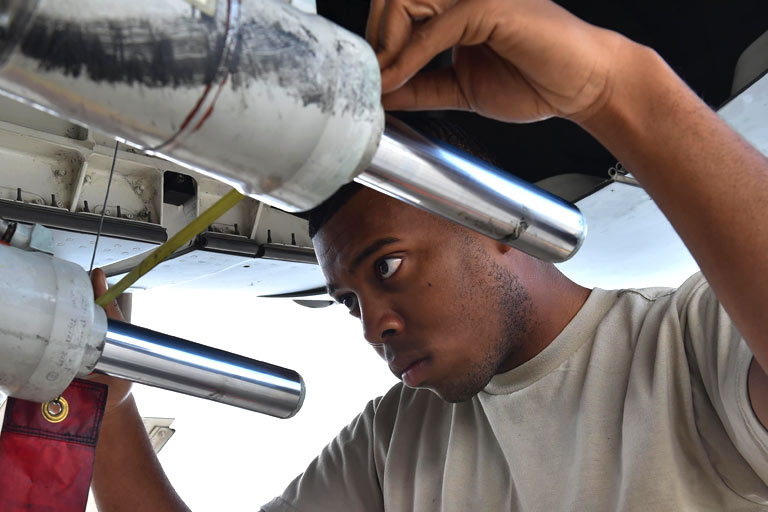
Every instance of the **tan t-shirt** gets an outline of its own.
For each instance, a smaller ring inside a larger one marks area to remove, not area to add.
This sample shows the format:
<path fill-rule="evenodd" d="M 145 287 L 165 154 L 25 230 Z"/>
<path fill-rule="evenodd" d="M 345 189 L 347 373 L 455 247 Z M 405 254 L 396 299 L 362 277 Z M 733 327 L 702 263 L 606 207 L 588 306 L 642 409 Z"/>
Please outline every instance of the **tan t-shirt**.
<path fill-rule="evenodd" d="M 745 511 L 768 510 L 768 434 L 752 412 L 747 393 L 747 373 L 753 356 L 701 275 L 694 275 L 679 290 L 659 289 L 608 291 L 595 289 L 581 310 L 554 341 L 536 357 L 516 369 L 497 375 L 475 398 L 460 404 L 445 403 L 429 391 L 410 389 L 399 384 L 370 404 L 279 497 L 263 507 L 267 511 L 551 511 L 683 511 L 694 510 Z"/>

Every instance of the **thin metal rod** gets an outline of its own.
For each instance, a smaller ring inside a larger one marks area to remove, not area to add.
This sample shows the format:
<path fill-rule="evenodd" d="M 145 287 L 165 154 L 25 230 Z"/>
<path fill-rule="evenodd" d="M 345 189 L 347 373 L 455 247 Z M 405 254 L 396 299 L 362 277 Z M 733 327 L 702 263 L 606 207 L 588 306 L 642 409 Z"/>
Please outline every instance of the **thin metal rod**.
<path fill-rule="evenodd" d="M 304 381 L 297 372 L 122 322 L 109 319 L 103 354 L 95 366 L 95 371 L 149 385 L 227 404 L 281 418 L 291 417 L 301 408 L 305 393 Z"/>
<path fill-rule="evenodd" d="M 424 137 L 396 119 L 388 117 L 385 130 L 378 148 L 369 167 L 355 178 L 357 182 L 458 223 L 523 251 L 544 261 L 561 262 L 571 257 L 579 248 L 586 234 L 586 222 L 577 207 L 533 185 L 499 170 L 486 163 L 459 150 Z"/>
<path fill-rule="evenodd" d="M 103 228 L 103 224 L 110 190 L 114 172 L 119 145 L 119 141 L 116 141 L 116 143 L 107 186 L 106 192 L 101 214 L 92 256 L 88 273 L 90 277 L 93 269 L 100 237 Z"/>

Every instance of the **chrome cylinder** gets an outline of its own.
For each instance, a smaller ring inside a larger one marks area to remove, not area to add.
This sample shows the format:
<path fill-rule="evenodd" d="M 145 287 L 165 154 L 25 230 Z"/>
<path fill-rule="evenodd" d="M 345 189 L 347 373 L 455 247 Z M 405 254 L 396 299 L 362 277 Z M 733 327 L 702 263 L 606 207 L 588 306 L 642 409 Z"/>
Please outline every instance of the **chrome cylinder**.
<path fill-rule="evenodd" d="M 219 402 L 281 418 L 289 418 L 296 414 L 302 405 L 305 394 L 304 382 L 300 375 L 295 371 L 244 357 L 115 320 L 109 320 L 103 352 L 95 367 L 95 371 L 128 380 Z"/>
<path fill-rule="evenodd" d="M 559 262 L 567 260 L 578 250 L 586 234 L 586 221 L 577 207 L 529 183 L 501 171 L 486 163 L 459 150 L 424 137 L 396 119 L 388 116 L 385 130 L 377 150 L 369 167 L 355 178 L 357 182 L 458 223 L 516 248 L 544 261 Z"/>

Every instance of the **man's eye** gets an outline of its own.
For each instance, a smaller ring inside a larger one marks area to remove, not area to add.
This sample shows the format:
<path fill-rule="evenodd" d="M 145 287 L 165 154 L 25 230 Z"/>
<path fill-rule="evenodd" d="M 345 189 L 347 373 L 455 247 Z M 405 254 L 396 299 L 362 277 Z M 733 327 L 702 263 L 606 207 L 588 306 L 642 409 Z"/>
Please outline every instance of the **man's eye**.
<path fill-rule="evenodd" d="M 349 294 L 342 297 L 339 302 L 345 306 L 349 311 L 353 311 L 356 307 L 357 301 L 356 297 L 353 295 Z"/>
<path fill-rule="evenodd" d="M 393 275 L 398 269 L 402 262 L 402 258 L 398 257 L 388 257 L 378 260 L 375 264 L 375 271 L 381 279 L 387 279 Z"/>

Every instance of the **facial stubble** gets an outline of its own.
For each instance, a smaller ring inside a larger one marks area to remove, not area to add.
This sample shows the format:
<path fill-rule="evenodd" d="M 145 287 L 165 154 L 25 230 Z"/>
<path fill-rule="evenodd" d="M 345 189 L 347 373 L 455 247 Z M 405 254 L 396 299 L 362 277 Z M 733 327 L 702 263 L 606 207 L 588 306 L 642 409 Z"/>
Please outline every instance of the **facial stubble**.
<path fill-rule="evenodd" d="M 458 298 L 462 303 L 461 309 L 464 313 L 462 320 L 472 325 L 479 325 L 492 319 L 497 335 L 491 337 L 487 344 L 484 339 L 466 339 L 465 343 L 477 344 L 482 352 L 478 358 L 468 362 L 458 375 L 444 383 L 437 392 L 445 401 L 453 403 L 466 401 L 481 391 L 488 383 L 514 356 L 528 339 L 534 320 L 532 300 L 521 280 L 512 271 L 493 260 L 490 255 L 474 244 L 469 243 L 464 246 L 464 266 L 459 285 L 463 291 Z M 479 309 L 486 314 L 478 314 L 469 313 Z M 482 301 L 480 305 L 475 303 Z"/>

